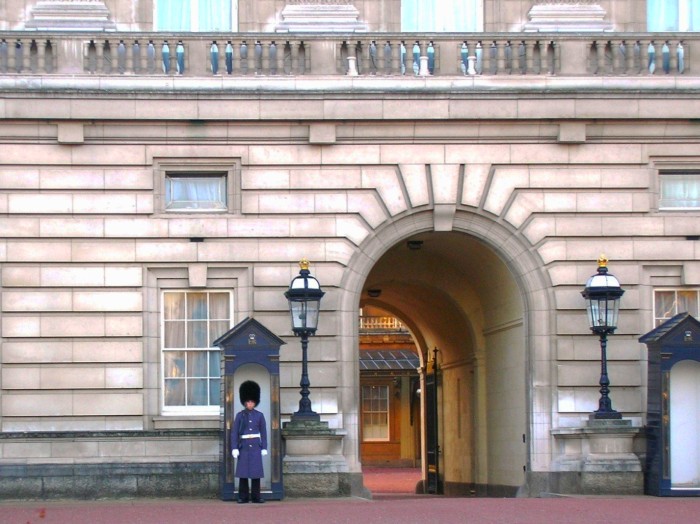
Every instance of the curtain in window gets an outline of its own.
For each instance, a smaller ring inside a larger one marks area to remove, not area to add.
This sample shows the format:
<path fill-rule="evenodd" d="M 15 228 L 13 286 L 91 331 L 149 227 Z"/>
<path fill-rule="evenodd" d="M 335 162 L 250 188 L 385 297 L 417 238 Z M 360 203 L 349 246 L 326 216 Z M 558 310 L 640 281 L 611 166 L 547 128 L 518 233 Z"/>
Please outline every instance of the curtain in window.
<path fill-rule="evenodd" d="M 191 17 L 190 0 L 157 0 L 156 7 L 156 28 L 160 31 L 190 31 Z"/>
<path fill-rule="evenodd" d="M 198 16 L 199 18 L 199 24 L 198 31 L 211 32 L 230 31 L 232 18 L 231 9 L 231 0 L 199 0 L 198 4 L 199 10 Z"/>
<path fill-rule="evenodd" d="M 472 32 L 481 30 L 479 11 L 481 7 L 481 0 L 401 0 L 401 30 L 409 32 Z"/>
<path fill-rule="evenodd" d="M 156 0 L 156 28 L 160 31 L 189 31 L 212 32 L 231 31 L 232 13 L 232 0 Z"/>
<path fill-rule="evenodd" d="M 225 209 L 225 176 L 211 177 L 174 177 L 166 177 L 166 207 L 170 209 Z"/>
<path fill-rule="evenodd" d="M 700 207 L 700 175 L 690 174 L 686 175 L 661 175 L 661 194 L 660 207 Z"/>
<path fill-rule="evenodd" d="M 666 31 L 673 31 L 678 30 L 679 24 L 678 0 L 648 0 L 647 9 L 648 30 L 661 32 Z"/>

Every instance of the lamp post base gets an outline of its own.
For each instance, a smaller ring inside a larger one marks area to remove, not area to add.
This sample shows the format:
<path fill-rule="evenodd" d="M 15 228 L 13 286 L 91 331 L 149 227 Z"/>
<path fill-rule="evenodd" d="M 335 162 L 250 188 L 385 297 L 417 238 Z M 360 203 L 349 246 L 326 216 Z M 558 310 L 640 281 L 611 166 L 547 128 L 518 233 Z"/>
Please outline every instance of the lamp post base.
<path fill-rule="evenodd" d="M 310 412 L 296 412 L 292 414 L 291 419 L 292 424 L 296 423 L 315 422 L 320 422 L 320 415 L 317 413 L 312 411 Z"/>
<path fill-rule="evenodd" d="M 622 413 L 612 410 L 608 411 L 597 411 L 590 415 L 589 416 L 589 420 L 617 420 L 622 419 Z"/>

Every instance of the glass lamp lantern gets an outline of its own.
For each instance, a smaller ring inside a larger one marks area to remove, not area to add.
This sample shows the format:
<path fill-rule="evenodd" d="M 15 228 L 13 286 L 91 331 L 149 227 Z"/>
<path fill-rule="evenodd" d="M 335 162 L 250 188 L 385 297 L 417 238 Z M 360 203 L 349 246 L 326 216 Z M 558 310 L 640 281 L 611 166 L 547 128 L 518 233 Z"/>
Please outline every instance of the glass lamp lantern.
<path fill-rule="evenodd" d="M 317 279 L 311 276 L 309 269 L 309 261 L 303 258 L 300 264 L 300 270 L 299 275 L 292 280 L 288 290 L 285 295 L 288 301 L 291 317 L 292 329 L 295 335 L 314 335 L 317 329 L 320 309 L 320 302 L 325 293 L 321 289 L 320 285 Z"/>
<path fill-rule="evenodd" d="M 597 334 L 612 334 L 617 327 L 620 299 L 624 293 L 617 278 L 608 272 L 607 264 L 608 259 L 602 254 L 598 260 L 598 272 L 589 278 L 584 289 L 581 294 L 586 301 L 590 330 Z"/>

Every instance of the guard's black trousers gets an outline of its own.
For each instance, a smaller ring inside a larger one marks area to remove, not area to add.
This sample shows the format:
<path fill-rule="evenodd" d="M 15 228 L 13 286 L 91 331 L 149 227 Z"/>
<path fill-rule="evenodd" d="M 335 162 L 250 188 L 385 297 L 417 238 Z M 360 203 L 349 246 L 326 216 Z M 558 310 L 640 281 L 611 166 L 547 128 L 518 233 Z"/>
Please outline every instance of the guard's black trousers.
<path fill-rule="evenodd" d="M 243 500 L 247 502 L 249 500 L 257 501 L 260 500 L 260 493 L 261 479 L 258 478 L 250 479 L 252 485 L 250 490 L 249 485 L 248 478 L 240 478 L 239 483 L 239 500 Z M 251 496 L 251 489 L 252 491 L 252 499 Z"/>

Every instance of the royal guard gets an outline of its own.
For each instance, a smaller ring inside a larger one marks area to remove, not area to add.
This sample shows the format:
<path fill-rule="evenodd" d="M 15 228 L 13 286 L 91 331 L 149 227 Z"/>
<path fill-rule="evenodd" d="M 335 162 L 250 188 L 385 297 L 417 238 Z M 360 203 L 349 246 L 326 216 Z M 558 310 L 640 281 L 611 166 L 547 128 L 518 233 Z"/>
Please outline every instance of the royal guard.
<path fill-rule="evenodd" d="M 231 431 L 231 439 L 232 455 L 237 461 L 235 472 L 235 477 L 239 478 L 239 488 L 238 503 L 265 503 L 260 494 L 261 480 L 264 475 L 262 457 L 267 455 L 267 444 L 266 423 L 264 415 L 255 409 L 260 401 L 260 387 L 255 381 L 244 381 L 239 388 L 240 403 L 245 407 L 236 416 Z M 252 486 L 248 486 L 250 478 Z"/>

